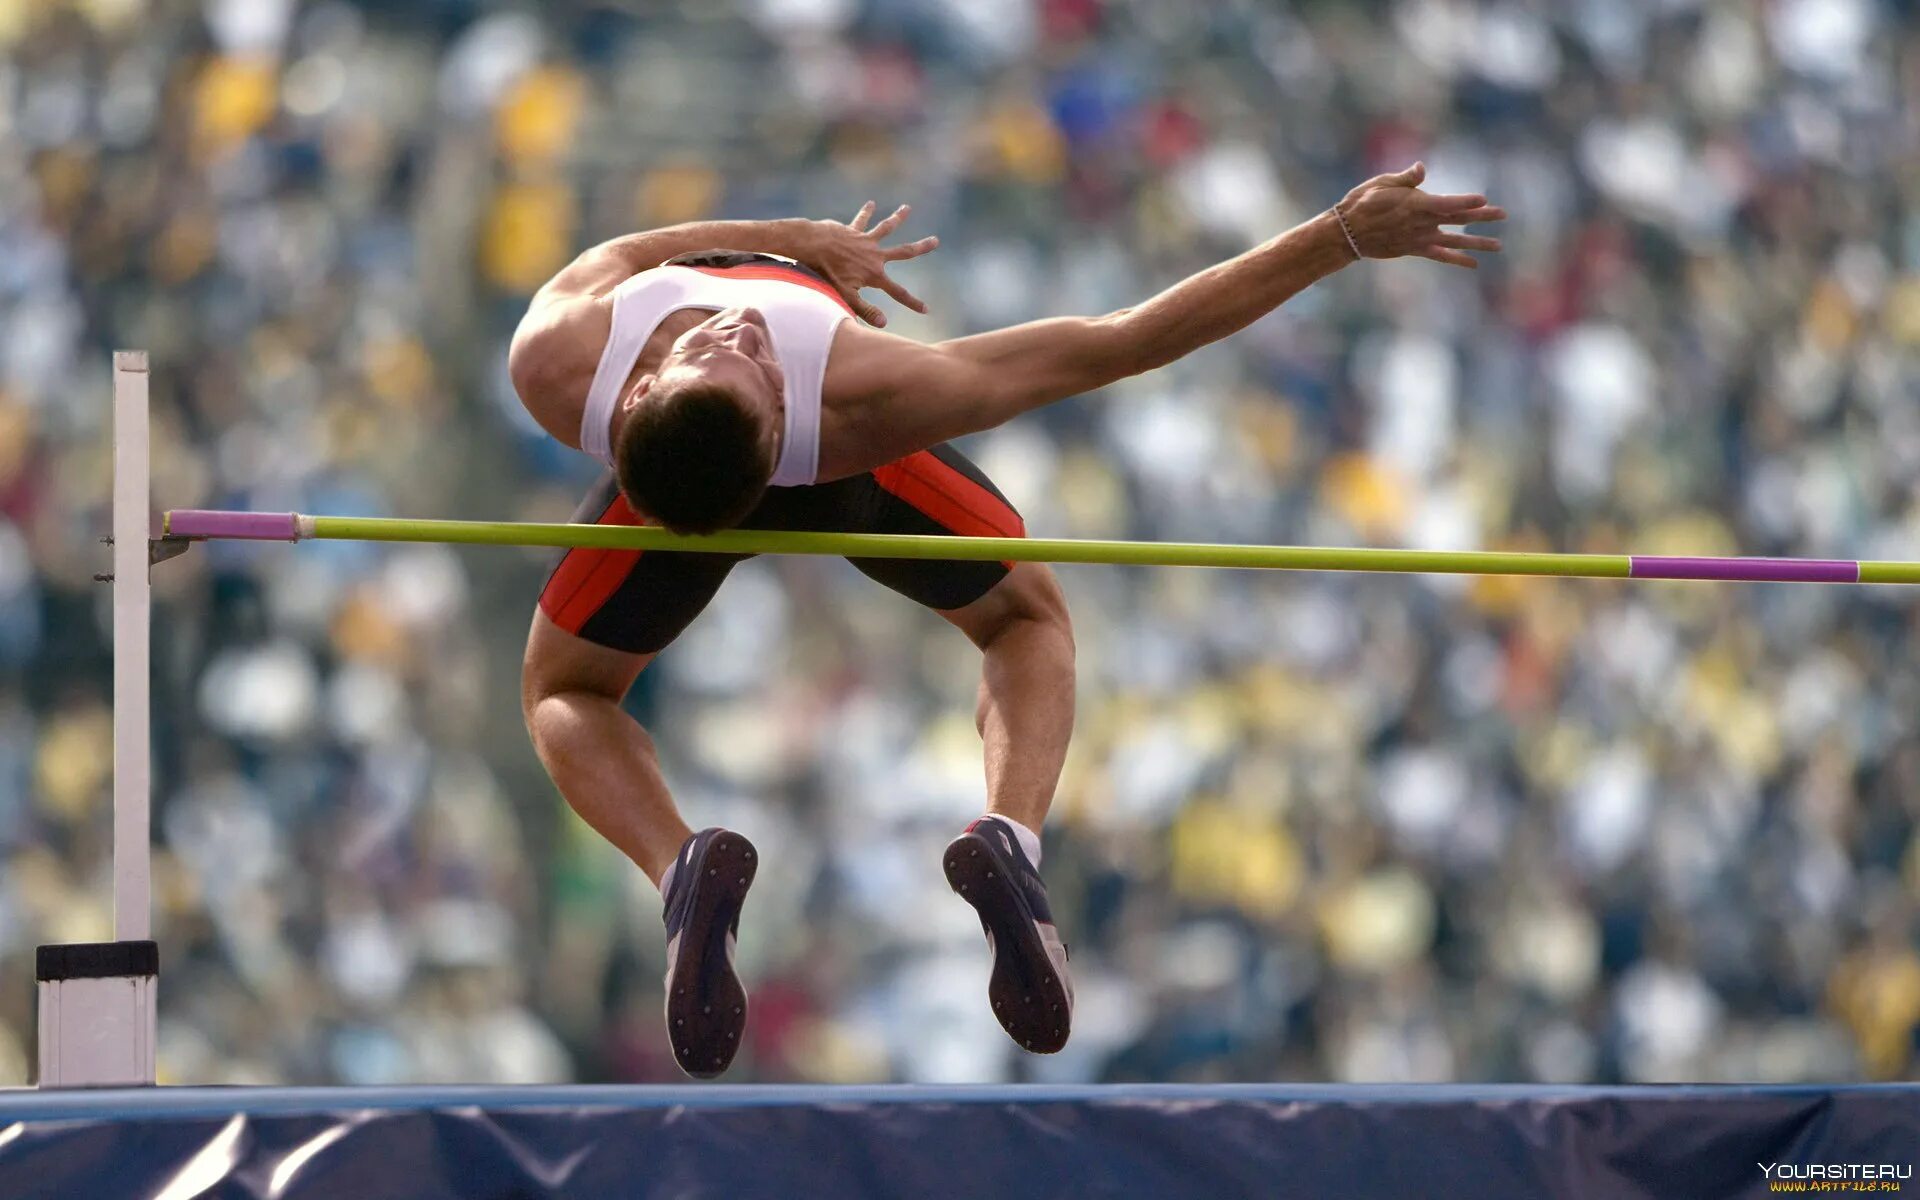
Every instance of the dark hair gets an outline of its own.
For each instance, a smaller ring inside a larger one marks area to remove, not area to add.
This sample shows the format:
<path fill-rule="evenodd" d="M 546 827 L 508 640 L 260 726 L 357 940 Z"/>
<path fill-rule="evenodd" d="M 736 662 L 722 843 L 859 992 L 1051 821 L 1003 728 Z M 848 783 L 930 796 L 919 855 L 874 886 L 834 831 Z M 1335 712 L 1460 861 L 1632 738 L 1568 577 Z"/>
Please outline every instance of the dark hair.
<path fill-rule="evenodd" d="M 616 476 L 622 492 L 636 511 L 681 534 L 708 534 L 734 526 L 756 508 L 774 470 L 764 448 L 759 423 L 731 389 L 697 381 L 667 392 L 657 387 L 629 415 L 616 437 L 614 452 Z"/>

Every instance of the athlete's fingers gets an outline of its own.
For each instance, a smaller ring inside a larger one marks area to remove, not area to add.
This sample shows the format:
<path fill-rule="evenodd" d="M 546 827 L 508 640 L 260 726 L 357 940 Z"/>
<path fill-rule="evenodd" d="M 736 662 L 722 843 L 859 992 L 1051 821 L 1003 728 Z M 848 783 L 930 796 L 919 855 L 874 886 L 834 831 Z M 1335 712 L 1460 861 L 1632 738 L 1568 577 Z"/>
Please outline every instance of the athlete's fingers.
<path fill-rule="evenodd" d="M 878 285 L 899 303 L 916 312 L 926 314 L 928 310 L 926 304 L 915 296 L 903 286 L 883 273 Z"/>
<path fill-rule="evenodd" d="M 1426 172 L 1423 162 L 1417 161 L 1401 172 L 1378 176 L 1378 181 L 1383 185 L 1416 187 L 1424 180 Z"/>
<path fill-rule="evenodd" d="M 849 224 L 850 229 L 856 232 L 863 232 L 872 215 L 876 209 L 876 202 L 869 200 L 862 207 Z"/>
<path fill-rule="evenodd" d="M 1437 262 L 1453 265 L 1469 269 L 1478 269 L 1478 262 L 1468 254 L 1435 245 L 1418 252 L 1418 256 Z"/>
<path fill-rule="evenodd" d="M 1477 209 L 1486 205 L 1486 196 L 1479 194 L 1464 194 L 1442 195 L 1419 193 L 1412 198 L 1412 206 L 1427 213 L 1448 214 Z"/>
<path fill-rule="evenodd" d="M 1489 252 L 1499 252 L 1502 248 L 1501 240 L 1491 237 L 1450 233 L 1441 233 L 1433 243 L 1437 246 L 1461 250 L 1473 250 Z"/>
<path fill-rule="evenodd" d="M 1439 218 L 1439 223 L 1446 225 L 1463 225 L 1495 222 L 1505 220 L 1508 214 L 1503 208 L 1495 206 L 1484 206 L 1472 210 L 1448 213 Z"/>
<path fill-rule="evenodd" d="M 937 236 L 930 236 L 916 241 L 882 250 L 883 261 L 891 262 L 908 260 L 922 256 L 938 248 L 939 240 Z"/>
<path fill-rule="evenodd" d="M 881 241 L 903 222 L 910 211 L 910 206 L 903 204 L 873 229 L 868 236 L 876 241 Z"/>
<path fill-rule="evenodd" d="M 876 327 L 884 327 L 886 320 L 884 314 L 874 305 L 865 300 L 861 293 L 861 285 L 847 282 L 846 277 L 839 273 L 828 273 L 826 277 L 841 298 L 860 320 Z"/>

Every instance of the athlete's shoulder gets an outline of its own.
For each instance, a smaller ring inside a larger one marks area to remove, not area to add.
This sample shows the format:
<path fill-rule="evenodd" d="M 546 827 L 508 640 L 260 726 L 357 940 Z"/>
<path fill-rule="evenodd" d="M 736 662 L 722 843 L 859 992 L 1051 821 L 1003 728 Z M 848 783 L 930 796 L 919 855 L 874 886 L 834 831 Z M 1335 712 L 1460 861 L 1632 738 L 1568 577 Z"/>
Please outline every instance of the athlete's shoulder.
<path fill-rule="evenodd" d="M 611 306 L 608 298 L 589 295 L 558 295 L 535 301 L 518 326 L 509 345 L 508 364 L 510 378 L 519 397 L 538 416 L 538 405 L 565 399 L 580 390 L 582 379 L 590 381 L 611 328 Z"/>
<path fill-rule="evenodd" d="M 856 320 L 844 320 L 838 327 L 832 342 L 823 384 L 823 399 L 829 406 L 839 403 L 855 404 L 901 392 L 907 383 L 922 376 L 939 354 L 935 346 L 864 325 Z"/>
<path fill-rule="evenodd" d="M 833 434 L 822 438 L 820 478 L 836 478 L 885 464 L 948 439 L 949 431 L 975 432 L 949 413 L 960 405 L 953 398 L 970 393 L 964 381 L 956 381 L 953 360 L 940 345 L 914 340 L 848 320 L 838 326 L 822 385 L 823 421 Z"/>

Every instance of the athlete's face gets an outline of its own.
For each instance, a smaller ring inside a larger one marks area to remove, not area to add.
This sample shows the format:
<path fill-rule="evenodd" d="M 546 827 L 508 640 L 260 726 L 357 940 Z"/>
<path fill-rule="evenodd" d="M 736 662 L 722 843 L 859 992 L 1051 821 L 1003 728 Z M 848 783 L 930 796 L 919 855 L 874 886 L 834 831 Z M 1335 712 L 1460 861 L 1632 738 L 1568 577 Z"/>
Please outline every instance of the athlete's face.
<path fill-rule="evenodd" d="M 760 420 L 770 461 L 776 461 L 784 428 L 784 380 L 764 316 L 754 308 L 733 308 L 719 312 L 679 336 L 654 376 L 644 378 L 629 397 L 629 404 L 642 402 L 648 390 L 661 387 L 679 387 L 695 381 L 724 387 Z"/>

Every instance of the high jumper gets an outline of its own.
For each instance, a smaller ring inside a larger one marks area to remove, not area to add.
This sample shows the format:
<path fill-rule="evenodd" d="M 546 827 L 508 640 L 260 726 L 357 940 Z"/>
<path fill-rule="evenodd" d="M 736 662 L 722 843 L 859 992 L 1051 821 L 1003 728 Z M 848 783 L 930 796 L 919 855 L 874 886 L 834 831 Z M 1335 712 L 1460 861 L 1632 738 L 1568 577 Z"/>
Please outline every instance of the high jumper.
<path fill-rule="evenodd" d="M 1444 228 L 1504 219 L 1482 196 L 1422 192 L 1423 164 L 1361 183 L 1330 211 L 1138 304 L 1103 316 L 1051 318 L 931 345 L 892 335 L 860 289 L 877 287 L 917 312 L 925 307 L 887 274 L 888 266 L 935 250 L 935 238 L 885 247 L 908 213 L 904 206 L 870 229 L 871 202 L 851 221 L 706 222 L 622 237 L 587 250 L 537 292 L 512 341 L 508 365 L 517 394 L 543 429 L 607 466 L 574 520 L 702 534 L 732 528 L 1022 538 L 1023 520 L 992 482 L 948 442 L 1035 409 L 1165 365 L 1248 326 L 1311 284 L 1360 259 L 1418 256 L 1466 268 L 1499 241 Z M 660 886 L 668 938 L 667 1027 L 678 1063 L 692 1075 L 717 1075 L 731 1062 L 744 1030 L 747 998 L 731 963 L 739 915 L 757 865 L 756 850 L 736 831 L 690 828 L 674 805 L 649 735 L 620 706 L 636 677 L 708 603 L 740 555 L 577 548 L 563 555 L 542 594 L 524 658 L 522 708 L 536 751 L 568 803 Z M 984 745 L 988 809 L 950 844 L 942 858 L 949 885 L 977 910 L 994 957 L 988 996 L 1015 1043 L 1034 1052 L 1057 1052 L 1069 1038 L 1073 991 L 1040 873 L 1040 836 L 1074 724 L 1074 645 L 1065 600 L 1051 572 L 1038 562 L 852 559 L 863 573 L 942 615 L 983 651 L 977 722 Z"/>

